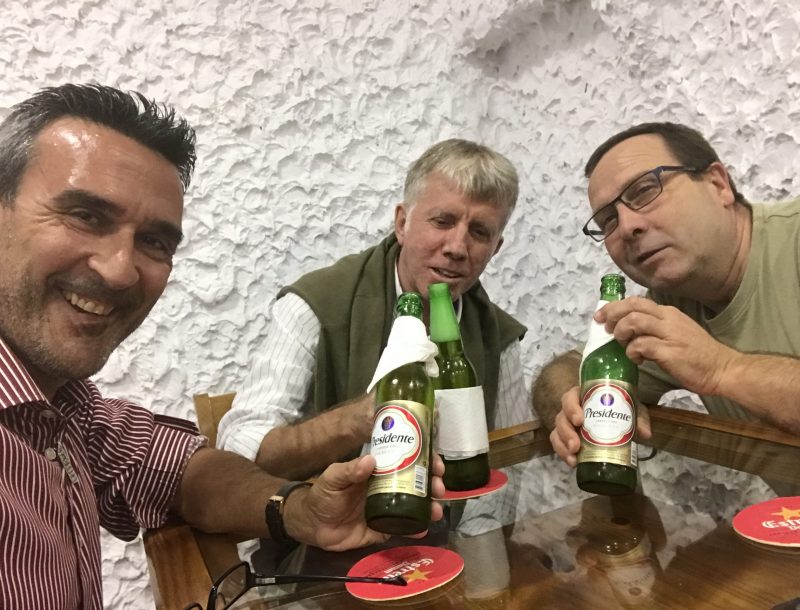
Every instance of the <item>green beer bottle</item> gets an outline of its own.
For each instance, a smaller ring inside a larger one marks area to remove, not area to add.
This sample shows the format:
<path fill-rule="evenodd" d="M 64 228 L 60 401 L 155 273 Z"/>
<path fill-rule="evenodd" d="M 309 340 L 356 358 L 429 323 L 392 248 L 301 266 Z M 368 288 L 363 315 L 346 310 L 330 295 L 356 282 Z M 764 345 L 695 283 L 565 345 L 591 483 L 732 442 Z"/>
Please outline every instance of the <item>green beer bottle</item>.
<path fill-rule="evenodd" d="M 365 509 L 365 519 L 369 527 L 377 531 L 395 535 L 405 535 L 423 532 L 430 524 L 432 445 L 431 439 L 434 407 L 434 388 L 422 362 L 412 362 L 394 369 L 379 381 L 376 388 L 376 406 L 370 452 L 376 459 L 376 467 L 369 481 Z M 422 319 L 423 307 L 420 295 L 412 291 L 400 294 L 395 309 L 395 317 L 389 343 L 396 337 L 406 337 L 413 333 L 419 333 L 422 340 L 428 341 Z"/>
<path fill-rule="evenodd" d="M 430 325 L 430 338 L 437 345 L 439 353 L 436 359 L 439 366 L 439 377 L 433 380 L 436 391 L 438 413 L 437 450 L 441 455 L 445 464 L 444 484 L 447 489 L 459 491 L 475 489 L 486 485 L 489 479 L 488 436 L 482 386 L 478 386 L 475 369 L 465 355 L 460 332 L 449 288 L 445 282 L 429 285 Z"/>
<path fill-rule="evenodd" d="M 584 412 L 584 423 L 579 432 L 581 447 L 578 455 L 577 482 L 581 489 L 595 494 L 618 495 L 633 493 L 637 480 L 637 449 L 633 439 L 636 429 L 636 392 L 638 381 L 638 367 L 625 355 L 625 349 L 599 324 L 593 321 L 580 369 L 581 401 Z M 606 302 L 621 300 L 625 297 L 624 277 L 617 274 L 608 274 L 601 278 L 601 306 Z"/>

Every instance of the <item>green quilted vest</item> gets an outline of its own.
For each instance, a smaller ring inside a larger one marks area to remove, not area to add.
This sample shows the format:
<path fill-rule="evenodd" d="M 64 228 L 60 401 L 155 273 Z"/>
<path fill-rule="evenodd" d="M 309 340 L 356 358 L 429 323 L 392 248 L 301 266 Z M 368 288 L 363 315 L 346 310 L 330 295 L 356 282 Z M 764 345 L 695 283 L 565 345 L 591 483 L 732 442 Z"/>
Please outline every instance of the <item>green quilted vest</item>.
<path fill-rule="evenodd" d="M 308 303 L 320 321 L 321 332 L 316 355 L 316 367 L 312 399 L 314 412 L 319 413 L 347 400 L 363 394 L 372 377 L 391 329 L 395 299 L 395 262 L 401 249 L 393 233 L 376 246 L 357 254 L 346 256 L 330 266 L 309 273 L 280 291 L 278 299 L 288 292 L 296 293 Z M 511 342 L 523 338 L 526 328 L 491 302 L 478 281 L 462 298 L 461 330 L 466 354 L 475 367 L 479 381 L 483 385 L 489 424 L 494 420 L 499 371 L 499 355 Z"/>

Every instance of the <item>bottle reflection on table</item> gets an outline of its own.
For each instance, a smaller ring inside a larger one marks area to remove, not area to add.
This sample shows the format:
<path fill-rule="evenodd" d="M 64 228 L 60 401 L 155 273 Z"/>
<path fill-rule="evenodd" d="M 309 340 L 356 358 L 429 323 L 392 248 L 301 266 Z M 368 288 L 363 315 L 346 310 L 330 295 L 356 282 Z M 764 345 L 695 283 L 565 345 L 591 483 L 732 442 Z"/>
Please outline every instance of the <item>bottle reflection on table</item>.
<path fill-rule="evenodd" d="M 510 594 L 510 567 L 503 530 L 498 522 L 497 528 L 475 536 L 469 536 L 456 531 L 450 531 L 450 547 L 464 559 L 463 585 L 468 608 L 472 604 L 481 608 L 505 608 Z"/>
<path fill-rule="evenodd" d="M 568 532 L 568 537 L 579 546 L 576 551 L 577 562 L 587 568 L 589 579 L 606 581 L 618 605 L 627 608 L 639 608 L 652 606 L 656 585 L 663 573 L 655 551 L 664 545 L 666 537 L 663 526 L 656 508 L 648 498 L 640 495 L 632 495 L 627 497 L 599 496 L 583 501 L 580 524 Z"/>

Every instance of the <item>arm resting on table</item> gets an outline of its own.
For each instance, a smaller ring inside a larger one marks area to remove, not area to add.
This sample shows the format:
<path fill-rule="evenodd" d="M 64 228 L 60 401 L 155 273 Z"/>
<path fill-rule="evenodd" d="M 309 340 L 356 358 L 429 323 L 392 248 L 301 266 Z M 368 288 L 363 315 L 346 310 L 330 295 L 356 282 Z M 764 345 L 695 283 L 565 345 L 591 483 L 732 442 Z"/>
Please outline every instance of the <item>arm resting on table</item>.
<path fill-rule="evenodd" d="M 534 409 L 542 420 L 548 431 L 554 428 L 556 415 L 561 411 L 562 405 L 561 400 L 564 393 L 579 383 L 579 371 L 581 355 L 578 351 L 569 351 L 557 357 L 545 366 L 533 384 L 532 397 Z"/>

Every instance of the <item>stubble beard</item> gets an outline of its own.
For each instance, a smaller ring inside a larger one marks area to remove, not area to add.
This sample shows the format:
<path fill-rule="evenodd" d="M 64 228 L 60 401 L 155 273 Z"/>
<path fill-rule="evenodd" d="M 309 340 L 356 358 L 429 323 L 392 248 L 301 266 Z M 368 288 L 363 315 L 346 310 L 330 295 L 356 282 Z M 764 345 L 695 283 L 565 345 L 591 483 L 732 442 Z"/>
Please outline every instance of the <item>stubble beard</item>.
<path fill-rule="evenodd" d="M 44 380 L 60 385 L 68 381 L 82 379 L 92 376 L 102 368 L 113 351 L 138 324 L 126 332 L 107 330 L 112 334 L 104 340 L 91 341 L 82 347 L 69 337 L 59 337 L 49 329 L 46 304 L 43 298 L 38 298 L 31 285 L 18 283 L 19 288 L 9 291 L 6 285 L 0 292 L 0 334 L 15 354 L 23 363 L 34 378 L 40 381 Z"/>

